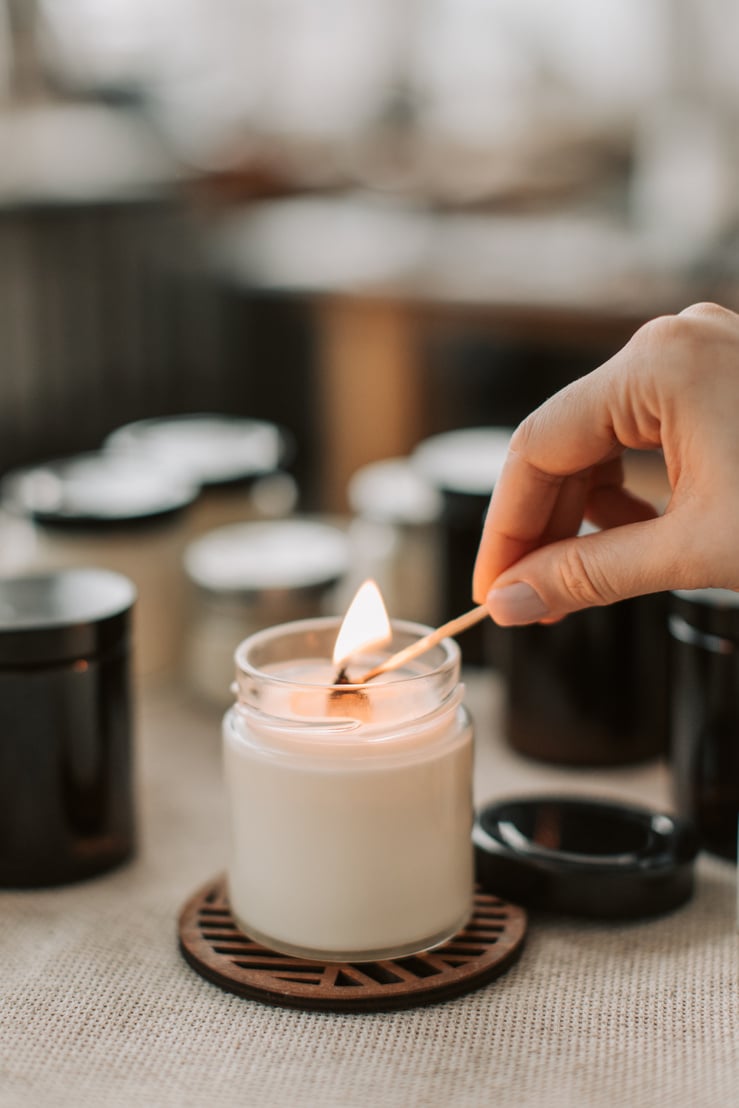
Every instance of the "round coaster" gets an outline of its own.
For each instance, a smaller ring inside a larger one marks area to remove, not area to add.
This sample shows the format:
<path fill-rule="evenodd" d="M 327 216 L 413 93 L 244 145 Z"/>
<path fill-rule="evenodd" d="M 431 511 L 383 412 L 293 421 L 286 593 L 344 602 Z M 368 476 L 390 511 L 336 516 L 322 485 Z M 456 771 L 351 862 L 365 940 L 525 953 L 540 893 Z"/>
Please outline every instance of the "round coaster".
<path fill-rule="evenodd" d="M 526 931 L 526 913 L 520 908 L 479 889 L 475 893 L 473 914 L 465 928 L 443 945 L 430 952 L 393 960 L 357 964 L 311 961 L 277 953 L 249 939 L 238 928 L 230 913 L 225 878 L 221 876 L 201 888 L 183 907 L 179 920 L 179 945 L 184 958 L 201 976 L 228 991 L 269 1004 L 294 1008 L 358 1012 L 406 1008 L 440 1001 L 474 990 L 504 972 L 520 955 Z"/>

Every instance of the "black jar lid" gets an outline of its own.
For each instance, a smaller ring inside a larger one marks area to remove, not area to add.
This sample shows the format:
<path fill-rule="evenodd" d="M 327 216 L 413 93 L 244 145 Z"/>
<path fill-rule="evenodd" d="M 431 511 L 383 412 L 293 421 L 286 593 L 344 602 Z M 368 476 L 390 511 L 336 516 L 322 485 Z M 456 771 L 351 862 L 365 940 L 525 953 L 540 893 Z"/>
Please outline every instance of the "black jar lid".
<path fill-rule="evenodd" d="M 46 526 L 64 529 L 106 530 L 145 526 L 169 520 L 193 503 L 198 493 L 197 486 L 187 478 L 153 471 L 149 464 L 100 452 L 92 452 L 48 461 L 42 464 L 13 471 L 2 480 L 3 500 L 10 510 Z"/>
<path fill-rule="evenodd" d="M 693 825 L 667 814 L 619 802 L 554 795 L 506 799 L 483 807 L 477 814 L 473 830 L 478 880 L 490 891 L 527 907 L 596 918 L 636 918 L 658 914 L 677 907 L 691 897 L 693 886 L 693 863 L 699 848 Z"/>
<path fill-rule="evenodd" d="M 136 598 L 136 590 L 131 581 L 122 575 L 101 568 L 62 570 L 52 573 L 0 579 L 0 669 L 57 663 L 94 656 L 121 642 L 129 634 L 130 612 Z"/>

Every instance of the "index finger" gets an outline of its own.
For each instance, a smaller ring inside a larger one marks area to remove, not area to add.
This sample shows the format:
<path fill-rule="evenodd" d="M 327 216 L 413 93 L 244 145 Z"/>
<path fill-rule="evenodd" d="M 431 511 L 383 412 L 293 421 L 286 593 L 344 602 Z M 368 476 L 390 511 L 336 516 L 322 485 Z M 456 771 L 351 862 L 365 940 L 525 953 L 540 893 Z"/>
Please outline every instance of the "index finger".
<path fill-rule="evenodd" d="M 564 483 L 571 477 L 618 456 L 626 445 L 645 445 L 635 426 L 636 420 L 623 417 L 631 405 L 626 396 L 625 365 L 631 361 L 632 351 L 630 343 L 619 354 L 589 375 L 567 386 L 530 415 L 514 433 L 507 458 L 491 499 L 473 576 L 473 595 L 477 603 L 482 603 L 496 578 L 505 570 L 545 541 L 549 525 Z M 618 436 L 613 428 L 616 423 L 620 426 Z"/>
<path fill-rule="evenodd" d="M 499 574 L 537 546 L 548 525 L 564 478 L 541 470 L 511 446 L 491 499 L 484 526 L 473 575 L 473 597 L 476 603 L 483 603 L 490 587 Z"/>

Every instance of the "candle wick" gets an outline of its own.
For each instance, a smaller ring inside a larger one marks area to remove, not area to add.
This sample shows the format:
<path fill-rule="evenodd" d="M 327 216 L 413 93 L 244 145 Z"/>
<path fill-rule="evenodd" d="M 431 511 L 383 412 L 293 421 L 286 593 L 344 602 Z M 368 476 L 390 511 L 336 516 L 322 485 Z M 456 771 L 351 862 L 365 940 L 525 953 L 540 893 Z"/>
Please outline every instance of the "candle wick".
<path fill-rule="evenodd" d="M 353 687 L 354 684 L 347 673 L 347 665 L 343 665 L 338 671 L 334 680 L 334 685 L 329 692 L 326 703 L 328 716 L 334 717 L 338 716 L 352 718 L 365 722 L 369 717 L 369 701 L 367 695 L 360 689 Z M 344 686 L 339 688 L 334 686 Z"/>

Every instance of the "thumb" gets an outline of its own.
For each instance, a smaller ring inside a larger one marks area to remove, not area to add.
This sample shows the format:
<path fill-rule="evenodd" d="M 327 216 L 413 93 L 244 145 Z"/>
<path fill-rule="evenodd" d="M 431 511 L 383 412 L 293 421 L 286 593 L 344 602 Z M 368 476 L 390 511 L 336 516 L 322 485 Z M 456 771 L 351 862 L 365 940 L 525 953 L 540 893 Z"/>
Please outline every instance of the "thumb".
<path fill-rule="evenodd" d="M 627 525 L 546 545 L 523 557 L 498 577 L 484 601 L 494 621 L 504 626 L 556 620 L 571 612 L 594 606 L 600 606 L 630 597 L 674 588 L 691 587 L 688 569 L 681 561 L 679 553 L 685 546 L 685 539 L 677 536 L 673 515 Z"/>

